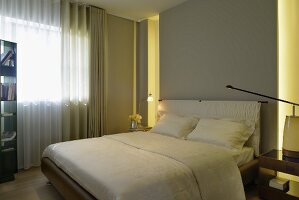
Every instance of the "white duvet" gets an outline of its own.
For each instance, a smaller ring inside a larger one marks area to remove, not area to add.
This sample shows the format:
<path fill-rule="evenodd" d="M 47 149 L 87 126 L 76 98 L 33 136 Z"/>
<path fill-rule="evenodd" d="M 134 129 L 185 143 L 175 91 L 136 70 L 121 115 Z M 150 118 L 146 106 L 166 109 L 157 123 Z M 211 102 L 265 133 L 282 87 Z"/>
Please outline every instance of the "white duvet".
<path fill-rule="evenodd" d="M 173 199 L 180 200 L 186 200 L 190 199 L 199 200 L 245 200 L 244 190 L 239 170 L 235 162 L 232 157 L 231 153 L 215 146 L 203 143 L 181 140 L 153 133 L 136 132 L 134 133 L 125 133 L 106 136 L 99 138 L 86 139 L 54 144 L 47 147 L 43 154 L 43 157 L 48 157 L 59 167 L 69 175 L 85 189 L 98 199 L 103 200 L 169 200 Z"/>

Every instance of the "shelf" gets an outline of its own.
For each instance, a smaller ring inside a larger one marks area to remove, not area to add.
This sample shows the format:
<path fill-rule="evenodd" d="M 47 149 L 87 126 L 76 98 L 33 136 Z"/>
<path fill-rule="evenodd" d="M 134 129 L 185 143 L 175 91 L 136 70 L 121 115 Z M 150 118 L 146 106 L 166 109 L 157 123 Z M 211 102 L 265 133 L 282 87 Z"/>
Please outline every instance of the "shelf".
<path fill-rule="evenodd" d="M 2 65 L 0 68 L 0 72 L 1 76 L 10 76 L 15 77 L 16 75 L 16 67 L 10 67 Z"/>
<path fill-rule="evenodd" d="M 1 177 L 3 176 L 0 176 L 0 183 L 5 183 L 6 182 L 15 180 L 14 175 L 15 174 L 10 174 L 6 176 Z"/>
<path fill-rule="evenodd" d="M 289 190 L 286 192 L 279 190 L 275 188 L 270 187 L 265 185 L 259 186 L 259 192 L 260 196 L 266 199 L 277 200 L 285 200 L 283 199 L 290 200 L 299 200 L 299 183 L 295 181 L 290 180 L 289 186 Z"/>
<path fill-rule="evenodd" d="M 13 141 L 16 137 L 16 131 L 7 131 L 3 133 L 1 133 L 1 142 L 9 142 Z"/>
<path fill-rule="evenodd" d="M 11 152 L 17 150 L 15 148 L 11 147 L 12 148 L 2 149 L 1 152 L 4 153 Z"/>
<path fill-rule="evenodd" d="M 15 101 L 16 99 L 17 86 L 16 83 L 2 83 L 0 84 L 1 88 L 1 100 L 4 101 Z"/>
<path fill-rule="evenodd" d="M 259 175 L 259 183 L 260 195 L 264 197 L 265 199 L 286 199 L 281 196 L 293 196 L 297 198 L 295 199 L 299 199 L 299 182 L 293 180 L 289 180 L 289 190 L 287 191 L 283 191 L 269 186 L 269 181 L 273 178 L 275 178 L 277 174 L 275 170 L 271 170 L 264 168 L 260 168 Z M 270 198 L 269 198 L 269 194 L 272 197 L 272 192 L 278 198 Z M 290 198 L 285 198 L 288 199 Z"/>
<path fill-rule="evenodd" d="M 299 164 L 298 160 L 294 159 L 290 159 L 283 156 L 281 151 L 273 150 L 269 152 L 260 156 L 259 159 L 259 167 L 260 165 L 259 174 L 259 194 L 263 199 L 272 200 L 299 200 L 299 183 L 293 180 L 290 180 L 289 185 L 289 190 L 285 192 L 269 186 L 269 181 L 277 175 L 277 171 L 282 172 L 289 174 L 298 176 L 299 172 Z"/>
<path fill-rule="evenodd" d="M 14 113 L 4 113 L 0 114 L 0 117 L 9 117 L 16 116 L 16 115 L 15 111 Z"/>
<path fill-rule="evenodd" d="M 2 150 L 12 148 L 16 149 L 17 147 L 17 139 L 12 139 L 14 140 L 6 141 L 2 141 L 1 144 L 1 148 Z"/>
<path fill-rule="evenodd" d="M 140 128 L 129 128 L 128 130 L 129 132 L 133 132 L 140 131 L 145 132 L 149 131 L 152 127 L 142 127 Z"/>
<path fill-rule="evenodd" d="M 17 82 L 17 77 L 15 76 L 2 76 L 0 73 L 0 78 L 1 84 L 7 85 L 12 84 L 16 84 Z"/>
<path fill-rule="evenodd" d="M 17 106 L 17 44 L 9 41 L 0 40 L 0 46 L 1 44 L 0 52 L 1 56 L 0 61 L 0 86 L 1 91 L 0 100 L 1 103 L 0 108 L 0 120 L 1 118 L 0 129 L 1 132 L 0 137 L 0 183 L 12 180 L 14 179 L 14 175 L 17 171 Z"/>
<path fill-rule="evenodd" d="M 14 100 L 0 100 L 1 101 L 7 101 L 11 102 L 18 101 L 16 99 Z"/>

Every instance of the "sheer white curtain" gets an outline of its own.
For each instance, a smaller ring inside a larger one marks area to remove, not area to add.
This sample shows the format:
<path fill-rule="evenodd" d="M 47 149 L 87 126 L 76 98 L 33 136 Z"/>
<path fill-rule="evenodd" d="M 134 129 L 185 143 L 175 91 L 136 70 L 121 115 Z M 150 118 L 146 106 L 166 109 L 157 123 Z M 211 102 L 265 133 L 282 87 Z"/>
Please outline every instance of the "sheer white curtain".
<path fill-rule="evenodd" d="M 18 156 L 19 168 L 27 168 L 40 165 L 41 154 L 47 145 L 57 142 L 74 139 L 98 136 L 102 134 L 104 121 L 103 89 L 104 77 L 105 42 L 101 40 L 106 38 L 105 27 L 106 14 L 104 10 L 76 3 L 72 3 L 68 0 L 0 0 L 0 38 L 17 43 L 17 67 L 18 117 Z M 91 95 L 89 85 L 93 85 L 94 94 Z M 89 99 L 92 96 L 92 108 L 89 108 Z M 91 46 L 90 37 L 96 43 Z M 94 74 L 90 80 L 90 69 Z M 94 54 L 89 54 L 92 46 Z"/>
<path fill-rule="evenodd" d="M 0 38 L 17 43 L 17 60 L 18 66 L 17 70 L 18 112 L 18 156 L 19 168 L 27 168 L 40 165 L 40 161 L 42 152 L 47 145 L 62 140 L 61 116 L 61 82 L 61 42 L 60 19 L 60 0 L 0 0 Z"/>

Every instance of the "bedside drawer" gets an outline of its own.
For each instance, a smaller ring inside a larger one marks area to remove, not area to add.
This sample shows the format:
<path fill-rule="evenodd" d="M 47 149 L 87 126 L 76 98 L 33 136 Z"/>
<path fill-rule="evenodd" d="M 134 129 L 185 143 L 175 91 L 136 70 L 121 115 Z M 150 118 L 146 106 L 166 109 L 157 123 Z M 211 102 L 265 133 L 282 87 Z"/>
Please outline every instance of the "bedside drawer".
<path fill-rule="evenodd" d="M 260 157 L 259 160 L 259 166 L 262 167 L 270 169 L 277 171 L 286 173 L 299 176 L 299 167 L 298 163 L 296 163 L 285 161 L 277 160 L 265 157 Z"/>

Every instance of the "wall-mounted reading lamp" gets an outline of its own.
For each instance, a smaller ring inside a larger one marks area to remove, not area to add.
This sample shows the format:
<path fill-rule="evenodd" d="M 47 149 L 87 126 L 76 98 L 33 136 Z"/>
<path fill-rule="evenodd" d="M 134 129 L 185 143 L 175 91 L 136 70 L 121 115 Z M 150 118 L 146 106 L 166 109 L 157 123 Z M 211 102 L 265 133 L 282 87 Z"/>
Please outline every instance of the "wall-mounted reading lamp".
<path fill-rule="evenodd" d="M 153 97 L 151 93 L 150 92 L 147 98 L 147 101 L 150 102 L 154 101 L 153 100 Z"/>
<path fill-rule="evenodd" d="M 299 159 L 299 116 L 295 116 L 295 106 L 299 106 L 299 104 L 292 102 L 276 98 L 258 93 L 238 88 L 234 87 L 230 85 L 227 85 L 226 88 L 236 90 L 255 95 L 282 102 L 293 105 L 293 115 L 291 116 L 286 116 L 283 137 L 283 147 L 282 151 L 284 156 Z"/>
<path fill-rule="evenodd" d="M 151 102 L 155 99 L 153 99 L 153 95 L 150 93 L 149 93 L 147 98 L 146 100 L 147 102 Z M 138 111 L 140 114 L 141 103 L 145 102 L 145 99 L 141 100 L 140 99 L 138 106 Z"/>

